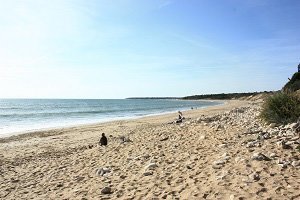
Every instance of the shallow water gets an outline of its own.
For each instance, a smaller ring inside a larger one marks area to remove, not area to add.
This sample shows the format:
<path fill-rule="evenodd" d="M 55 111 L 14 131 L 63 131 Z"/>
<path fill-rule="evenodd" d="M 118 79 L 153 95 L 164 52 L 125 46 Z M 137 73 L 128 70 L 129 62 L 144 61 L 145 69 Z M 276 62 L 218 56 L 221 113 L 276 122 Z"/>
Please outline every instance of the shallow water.
<path fill-rule="evenodd" d="M 187 110 L 193 108 L 201 108 L 221 104 L 220 102 L 210 101 L 192 101 L 169 99 L 0 99 L 0 137 L 11 133 L 29 131 L 46 128 L 57 127 L 102 122 L 123 119 L 134 118 L 142 116 L 171 112 L 182 110 Z"/>

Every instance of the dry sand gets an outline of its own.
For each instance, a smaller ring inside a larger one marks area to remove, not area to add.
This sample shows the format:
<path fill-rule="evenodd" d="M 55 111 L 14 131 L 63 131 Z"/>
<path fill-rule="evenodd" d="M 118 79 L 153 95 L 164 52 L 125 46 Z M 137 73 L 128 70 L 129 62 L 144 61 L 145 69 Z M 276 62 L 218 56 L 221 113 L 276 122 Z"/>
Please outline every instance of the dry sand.
<path fill-rule="evenodd" d="M 278 136 L 256 142 L 257 133 L 253 128 L 261 128 L 257 116 L 260 103 L 245 101 L 229 101 L 225 104 L 203 109 L 194 110 L 183 112 L 185 119 L 182 124 L 167 124 L 177 117 L 177 113 L 157 116 L 92 125 L 50 130 L 21 135 L 0 140 L 0 199 L 7 199 L 300 199 L 300 176 L 298 164 L 299 153 L 294 146 L 300 143 L 296 133 L 291 133 L 295 142 L 291 143 L 292 149 L 282 149 L 278 144 Z M 107 147 L 101 147 L 97 145 L 102 132 L 106 133 L 109 143 Z M 258 152 L 273 158 L 269 160 L 252 158 Z M 123 135 L 129 141 L 122 143 L 120 139 Z M 273 127 L 266 130 L 272 133 L 277 128 Z"/>

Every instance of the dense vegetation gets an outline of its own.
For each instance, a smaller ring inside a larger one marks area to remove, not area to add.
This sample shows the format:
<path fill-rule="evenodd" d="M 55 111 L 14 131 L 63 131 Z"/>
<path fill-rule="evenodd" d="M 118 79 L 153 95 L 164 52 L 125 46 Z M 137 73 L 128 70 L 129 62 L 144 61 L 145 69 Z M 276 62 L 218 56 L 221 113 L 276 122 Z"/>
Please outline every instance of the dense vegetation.
<path fill-rule="evenodd" d="M 261 94 L 262 92 L 252 92 L 250 93 L 230 93 L 224 94 L 226 93 L 216 94 L 212 94 L 200 95 L 196 95 L 184 97 L 181 99 L 188 100 L 207 99 L 216 99 L 220 100 L 231 99 L 235 99 L 245 97 L 249 97 L 254 95 Z M 263 93 L 272 93 L 270 92 L 264 91 Z"/>
<path fill-rule="evenodd" d="M 298 72 L 296 73 L 295 73 L 291 79 L 286 84 L 283 89 L 286 92 L 292 92 L 296 91 L 300 89 L 300 73 Z"/>
<path fill-rule="evenodd" d="M 261 113 L 261 117 L 269 123 L 285 124 L 297 121 L 297 120 L 300 116 L 300 98 L 294 93 L 289 93 L 281 92 L 279 93 L 269 97 L 266 101 L 263 106 L 263 109 Z"/>
<path fill-rule="evenodd" d="M 284 124 L 297 121 L 300 117 L 300 97 L 298 93 L 296 91 L 300 89 L 300 73 L 298 72 L 293 75 L 293 76 L 289 81 L 283 88 L 281 92 L 277 94 L 270 96 L 265 102 L 263 106 L 263 109 L 261 113 L 261 116 L 266 122 L 271 123 Z"/>

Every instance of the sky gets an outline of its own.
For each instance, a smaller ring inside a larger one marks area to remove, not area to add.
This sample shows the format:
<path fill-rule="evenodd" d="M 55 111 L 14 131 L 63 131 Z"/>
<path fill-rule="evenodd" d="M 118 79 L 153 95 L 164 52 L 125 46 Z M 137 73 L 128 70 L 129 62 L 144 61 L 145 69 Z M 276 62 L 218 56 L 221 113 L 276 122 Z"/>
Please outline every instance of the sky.
<path fill-rule="evenodd" d="M 294 0 L 128 0 L 0 0 L 0 98 L 105 98 L 148 97 L 177 97 L 200 94 L 265 91 L 280 90 L 296 70 L 300 60 L 300 1 Z"/>

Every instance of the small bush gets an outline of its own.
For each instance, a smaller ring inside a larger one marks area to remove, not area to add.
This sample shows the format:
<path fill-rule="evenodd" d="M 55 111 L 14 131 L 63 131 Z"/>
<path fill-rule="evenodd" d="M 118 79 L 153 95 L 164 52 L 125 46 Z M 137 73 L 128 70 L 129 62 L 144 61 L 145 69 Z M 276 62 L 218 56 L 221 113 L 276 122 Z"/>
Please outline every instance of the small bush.
<path fill-rule="evenodd" d="M 300 117 L 300 98 L 296 94 L 290 93 L 279 93 L 269 97 L 266 101 L 263 106 L 263 109 L 261 113 L 261 116 L 266 122 L 271 123 L 284 124 L 294 122 Z"/>
<path fill-rule="evenodd" d="M 284 87 L 283 86 L 283 91 L 288 92 L 292 92 L 296 91 L 300 89 L 300 74 L 298 71 L 297 74 L 296 72 Z"/>

